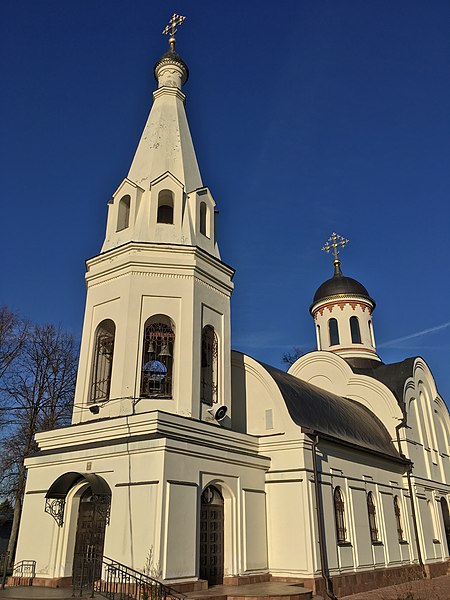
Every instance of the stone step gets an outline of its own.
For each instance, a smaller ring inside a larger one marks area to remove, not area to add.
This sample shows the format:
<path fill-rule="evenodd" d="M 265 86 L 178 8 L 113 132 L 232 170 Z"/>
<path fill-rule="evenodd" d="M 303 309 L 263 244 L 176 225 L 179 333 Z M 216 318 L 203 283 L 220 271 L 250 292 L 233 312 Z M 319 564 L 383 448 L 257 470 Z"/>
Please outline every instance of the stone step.
<path fill-rule="evenodd" d="M 312 600 L 312 590 L 297 584 L 290 584 L 279 582 L 266 582 L 264 583 L 238 585 L 223 585 L 213 586 L 205 590 L 190 592 L 184 595 L 190 600 Z"/>

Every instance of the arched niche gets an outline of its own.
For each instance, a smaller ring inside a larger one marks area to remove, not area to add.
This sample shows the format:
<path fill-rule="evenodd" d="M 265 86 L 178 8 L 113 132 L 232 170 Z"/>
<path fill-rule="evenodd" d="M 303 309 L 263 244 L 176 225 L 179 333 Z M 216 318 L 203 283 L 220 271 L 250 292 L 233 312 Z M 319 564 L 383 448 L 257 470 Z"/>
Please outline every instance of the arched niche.
<path fill-rule="evenodd" d="M 158 198 L 157 219 L 157 223 L 166 224 L 174 224 L 174 197 L 173 192 L 167 189 L 159 191 Z"/>
<path fill-rule="evenodd" d="M 120 199 L 118 204 L 117 223 L 116 231 L 118 232 L 125 229 L 129 227 L 131 201 L 131 196 L 127 194 Z"/>

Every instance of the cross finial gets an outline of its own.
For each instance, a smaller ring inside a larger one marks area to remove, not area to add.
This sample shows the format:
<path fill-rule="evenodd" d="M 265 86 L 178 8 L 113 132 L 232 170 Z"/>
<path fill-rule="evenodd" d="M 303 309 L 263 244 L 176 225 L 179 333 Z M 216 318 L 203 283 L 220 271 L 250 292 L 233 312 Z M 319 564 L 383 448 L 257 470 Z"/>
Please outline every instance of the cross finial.
<path fill-rule="evenodd" d="M 183 22 L 186 18 L 185 16 L 178 15 L 174 13 L 170 19 L 168 24 L 161 33 L 165 35 L 170 35 L 172 39 L 177 31 L 177 27 L 179 27 Z"/>
<path fill-rule="evenodd" d="M 344 248 L 349 242 L 349 240 L 333 232 L 321 250 L 327 253 L 332 252 L 334 259 L 333 263 L 335 267 L 335 275 L 341 275 L 340 265 L 340 261 L 338 257 L 340 250 Z"/>

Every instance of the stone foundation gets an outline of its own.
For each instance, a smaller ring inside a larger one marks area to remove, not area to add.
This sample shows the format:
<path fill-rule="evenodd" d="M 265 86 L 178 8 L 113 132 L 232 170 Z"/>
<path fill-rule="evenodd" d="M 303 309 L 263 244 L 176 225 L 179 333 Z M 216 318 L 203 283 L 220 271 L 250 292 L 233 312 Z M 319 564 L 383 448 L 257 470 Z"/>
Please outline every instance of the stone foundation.
<path fill-rule="evenodd" d="M 334 594 L 338 597 L 346 596 L 359 593 L 416 580 L 423 578 L 422 571 L 419 565 L 405 565 L 400 567 L 388 568 L 337 575 L 331 576 Z M 323 578 L 286 578 L 272 577 L 270 581 L 282 581 L 288 583 L 297 583 L 309 588 L 316 594 L 326 597 L 326 585 Z M 433 563 L 425 565 L 425 570 L 429 578 L 439 577 L 450 573 L 450 560 L 443 562 Z"/>
<path fill-rule="evenodd" d="M 359 593 L 416 580 L 422 579 L 423 575 L 419 565 L 405 565 L 400 567 L 379 569 L 335 575 L 331 577 L 334 593 L 338 597 Z M 311 589 L 313 593 L 326 597 L 326 586 L 323 577 L 310 578 L 278 577 L 266 573 L 257 575 L 241 575 L 224 577 L 223 585 L 240 586 L 251 584 L 265 583 L 271 581 L 292 584 L 299 584 Z M 33 578 L 9 577 L 7 581 L 7 586 L 36 586 L 54 588 L 70 588 L 72 584 L 71 577 L 59 578 L 49 578 L 37 577 Z M 209 585 L 206 580 L 197 580 L 166 584 L 175 591 L 185 593 L 207 590 Z M 431 563 L 424 566 L 428 578 L 435 578 L 450 574 L 450 560 L 442 562 Z"/>
<path fill-rule="evenodd" d="M 29 577 L 17 577 L 13 576 L 7 578 L 7 586 L 32 586 L 52 588 L 70 588 L 72 585 L 72 577 L 58 578 L 51 578 L 37 577 L 33 578 Z"/>

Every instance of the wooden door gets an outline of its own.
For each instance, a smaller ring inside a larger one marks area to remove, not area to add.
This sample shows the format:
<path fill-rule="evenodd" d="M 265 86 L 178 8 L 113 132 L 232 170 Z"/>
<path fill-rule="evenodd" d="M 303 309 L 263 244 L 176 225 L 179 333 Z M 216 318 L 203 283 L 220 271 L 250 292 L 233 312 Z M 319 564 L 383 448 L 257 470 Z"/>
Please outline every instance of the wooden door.
<path fill-rule="evenodd" d="M 224 562 L 224 512 L 223 499 L 218 489 L 214 486 L 210 486 L 202 493 L 201 504 L 200 529 L 200 578 L 207 580 L 209 585 L 217 585 L 223 583 Z"/>
<path fill-rule="evenodd" d="M 79 507 L 73 566 L 73 584 L 78 585 L 83 579 L 83 585 L 88 585 L 100 576 L 101 572 L 101 559 L 103 555 L 104 542 L 106 522 L 106 515 L 105 511 L 98 511 L 96 504 L 96 499 L 92 494 L 91 488 L 88 488 L 81 498 Z"/>

